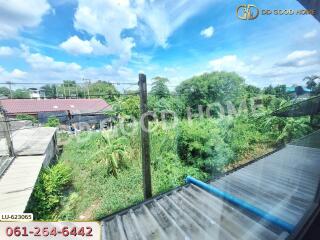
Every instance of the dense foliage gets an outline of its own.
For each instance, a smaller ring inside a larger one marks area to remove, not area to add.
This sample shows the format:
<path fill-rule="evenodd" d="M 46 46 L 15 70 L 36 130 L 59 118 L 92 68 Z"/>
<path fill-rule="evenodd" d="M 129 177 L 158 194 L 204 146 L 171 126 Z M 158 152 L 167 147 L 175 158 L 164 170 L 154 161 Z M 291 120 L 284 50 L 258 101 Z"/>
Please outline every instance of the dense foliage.
<path fill-rule="evenodd" d="M 46 124 L 44 125 L 47 127 L 58 127 L 60 124 L 60 122 L 58 118 L 56 117 L 50 116 L 52 117 L 49 117 Z"/>
<path fill-rule="evenodd" d="M 158 119 L 153 119 L 150 123 L 152 185 L 154 195 L 163 192 L 183 184 L 184 178 L 188 175 L 204 180 L 229 169 L 238 164 L 248 161 L 292 140 L 303 136 L 312 131 L 308 117 L 292 118 L 278 118 L 270 114 L 275 110 L 289 103 L 285 85 L 275 86 L 270 86 L 262 90 L 256 87 L 244 84 L 244 79 L 235 73 L 219 72 L 215 72 L 194 77 L 182 82 L 176 89 L 177 93 L 170 96 L 166 78 L 155 78 L 151 93 L 148 97 L 148 106 Z M 63 140 L 67 143 L 62 154 L 57 168 L 65 167 L 71 170 L 70 175 L 72 184 L 66 192 L 65 187 L 69 182 L 69 176 L 63 168 L 60 176 L 56 171 L 55 166 L 43 173 L 35 190 L 30 208 L 33 212 L 37 212 L 36 219 L 47 219 L 51 218 L 64 220 L 85 219 L 94 219 L 104 216 L 142 200 L 142 176 L 140 156 L 139 105 L 139 97 L 135 95 L 118 96 L 110 89 L 111 96 L 115 96 L 112 112 L 107 113 L 126 120 L 124 125 L 120 120 L 115 129 L 101 132 L 85 132 Z M 207 107 L 218 101 L 227 108 L 229 103 L 239 110 L 225 115 L 216 115 L 210 116 L 198 114 L 198 104 Z M 52 191 L 51 186 L 55 186 L 66 193 L 64 196 Z M 162 119 L 163 113 L 168 113 L 168 110 L 175 113 L 176 119 L 171 114 Z M 242 103 L 249 106 L 248 110 L 240 111 Z M 192 117 L 187 116 L 187 107 L 191 107 Z M 58 124 L 57 120 L 51 121 L 50 125 Z M 50 179 L 47 186 L 44 179 Z M 68 81 L 70 88 L 74 83 Z M 46 208 L 45 201 L 50 203 Z M 104 88 L 106 83 L 101 82 Z"/>
<path fill-rule="evenodd" d="M 151 91 L 150 93 L 155 96 L 159 98 L 161 98 L 168 97 L 170 93 L 169 89 L 166 84 L 170 81 L 166 78 L 157 77 L 153 79 L 153 81 Z"/>
<path fill-rule="evenodd" d="M 237 102 L 244 94 L 245 87 L 244 83 L 244 79 L 235 73 L 223 72 L 213 72 L 211 73 L 206 73 L 202 75 L 194 77 L 188 80 L 182 82 L 177 88 L 177 92 L 185 102 L 187 106 L 194 110 L 198 110 L 198 105 L 208 106 L 209 105 L 216 102 L 225 103 L 228 101 Z"/>
<path fill-rule="evenodd" d="M 19 99 L 25 99 L 30 98 L 30 94 L 28 90 L 24 88 L 23 89 L 19 89 L 13 90 L 6 87 L 0 87 L 0 95 L 10 98 Z"/>
<path fill-rule="evenodd" d="M 34 124 L 38 123 L 38 120 L 34 116 L 26 114 L 18 114 L 16 117 L 16 119 L 21 120 L 26 120 L 30 121 Z"/>
<path fill-rule="evenodd" d="M 117 99 L 113 105 L 113 110 L 118 116 L 126 119 L 133 118 L 137 119 L 138 118 L 140 114 L 140 110 L 139 105 L 140 107 L 140 101 L 139 96 L 132 96 L 128 95 L 130 96 L 121 97 Z"/>
<path fill-rule="evenodd" d="M 0 87 L 0 95 L 8 97 L 10 97 L 10 89 L 6 87 Z"/>
<path fill-rule="evenodd" d="M 219 128 L 217 121 L 209 119 L 204 119 L 200 121 L 197 119 L 192 121 L 184 121 L 180 123 L 177 132 L 177 152 L 181 160 L 189 165 L 193 165 L 201 169 L 206 172 L 213 173 L 222 171 L 224 166 L 233 158 L 233 154 L 231 150 L 225 143 L 222 137 L 222 132 L 224 129 Z"/>
<path fill-rule="evenodd" d="M 279 85 L 274 87 L 271 85 L 267 86 L 269 87 L 264 88 L 264 94 L 271 95 L 273 95 L 278 98 L 289 99 L 289 95 L 286 92 L 286 85 Z"/>
<path fill-rule="evenodd" d="M 182 99 L 176 96 L 168 96 L 165 98 L 160 98 L 156 96 L 151 95 L 148 99 L 148 106 L 150 110 L 157 114 L 157 117 L 161 119 L 161 118 L 165 119 L 170 118 L 172 118 L 173 114 L 174 113 L 177 117 L 182 118 L 186 115 L 185 108 L 186 110 L 185 104 Z M 162 117 L 161 115 L 162 112 Z"/>
<path fill-rule="evenodd" d="M 65 80 L 62 84 L 56 85 L 58 84 L 47 84 L 41 87 L 41 89 L 44 93 L 47 98 L 54 98 L 58 97 L 75 98 L 75 97 L 84 98 L 90 97 L 97 98 L 102 98 L 110 102 L 114 101 L 119 94 L 115 86 L 105 81 L 97 81 L 92 83 L 88 82 L 84 85 L 77 84 L 74 80 Z"/>
<path fill-rule="evenodd" d="M 142 176 L 140 158 L 140 144 L 138 126 L 132 126 L 130 133 L 125 133 L 119 130 L 109 131 L 102 133 L 84 133 L 73 139 L 67 144 L 61 157 L 61 161 L 72 169 L 73 190 L 67 199 L 65 199 L 61 210 L 57 212 L 59 219 L 78 219 L 82 215 L 89 219 L 93 219 L 97 217 L 105 215 L 142 200 L 143 199 L 142 188 Z M 176 153 L 176 135 L 174 129 L 168 130 L 164 130 L 160 124 L 152 124 L 153 132 L 151 136 L 152 154 L 152 176 L 153 190 L 154 194 L 169 190 L 174 187 L 181 185 L 187 175 L 192 175 L 200 179 L 206 179 L 208 175 L 199 169 L 193 166 L 187 166 L 180 161 Z"/>
<path fill-rule="evenodd" d="M 38 181 L 33 192 L 27 208 L 25 212 L 32 212 L 35 219 L 49 220 L 54 218 L 54 214 L 55 210 L 59 207 L 65 191 L 70 183 L 71 177 L 71 170 L 68 166 L 61 162 L 49 168 L 43 169 L 39 177 Z"/>

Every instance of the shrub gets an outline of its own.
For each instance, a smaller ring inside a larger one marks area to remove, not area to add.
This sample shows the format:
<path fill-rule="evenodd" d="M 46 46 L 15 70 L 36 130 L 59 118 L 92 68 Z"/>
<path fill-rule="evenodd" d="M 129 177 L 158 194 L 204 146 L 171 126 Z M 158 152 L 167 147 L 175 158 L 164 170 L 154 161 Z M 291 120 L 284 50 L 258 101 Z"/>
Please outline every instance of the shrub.
<path fill-rule="evenodd" d="M 207 172 L 218 172 L 222 171 L 223 167 L 233 158 L 233 153 L 229 147 L 225 143 L 221 137 L 219 128 L 214 120 L 202 119 L 201 121 L 197 120 L 189 121 L 182 121 L 178 127 L 177 134 L 177 152 L 180 159 L 184 162 L 189 165 L 193 165 L 199 167 Z"/>
<path fill-rule="evenodd" d="M 48 219 L 52 219 L 52 214 L 57 207 L 59 207 L 64 194 L 64 192 L 67 188 L 71 180 L 71 169 L 62 163 L 60 161 L 59 163 L 49 168 L 42 170 L 38 179 L 38 180 L 28 204 L 26 212 L 32 212 L 35 219 L 42 219 L 44 220 Z"/>
<path fill-rule="evenodd" d="M 58 127 L 60 124 L 60 122 L 58 118 L 56 117 L 49 117 L 46 124 L 44 125 L 47 127 Z"/>
<path fill-rule="evenodd" d="M 21 120 L 27 120 L 32 121 L 33 125 L 34 124 L 38 123 L 38 120 L 33 116 L 26 114 L 20 114 L 16 116 L 16 119 Z"/>
<path fill-rule="evenodd" d="M 309 117 L 281 117 L 273 116 L 271 109 L 266 111 L 261 111 L 257 116 L 253 116 L 251 120 L 259 131 L 270 144 L 275 146 L 284 144 L 301 137 L 311 132 L 312 130 L 310 123 Z"/>
<path fill-rule="evenodd" d="M 239 116 L 232 119 L 229 124 L 224 131 L 225 131 L 224 135 L 224 139 L 226 143 L 230 146 L 235 155 L 234 162 L 241 156 L 254 149 L 256 144 L 267 141 L 266 139 L 260 131 L 255 122 L 248 118 L 247 116 L 243 115 L 244 116 Z"/>

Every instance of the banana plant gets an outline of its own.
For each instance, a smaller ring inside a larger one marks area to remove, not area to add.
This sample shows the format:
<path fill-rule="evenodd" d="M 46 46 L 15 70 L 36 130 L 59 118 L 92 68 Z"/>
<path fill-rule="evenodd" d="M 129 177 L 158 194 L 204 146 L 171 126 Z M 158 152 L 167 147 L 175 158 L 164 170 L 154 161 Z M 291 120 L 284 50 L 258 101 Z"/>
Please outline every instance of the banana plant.
<path fill-rule="evenodd" d="M 123 136 L 116 138 L 113 139 L 110 135 L 110 133 L 104 133 L 103 135 L 102 133 L 102 137 L 100 140 L 101 149 L 96 153 L 94 157 L 98 162 L 102 162 L 106 165 L 109 172 L 116 177 L 118 176 L 118 170 L 126 165 L 124 160 L 126 152 L 125 146 L 129 143 L 127 138 Z"/>

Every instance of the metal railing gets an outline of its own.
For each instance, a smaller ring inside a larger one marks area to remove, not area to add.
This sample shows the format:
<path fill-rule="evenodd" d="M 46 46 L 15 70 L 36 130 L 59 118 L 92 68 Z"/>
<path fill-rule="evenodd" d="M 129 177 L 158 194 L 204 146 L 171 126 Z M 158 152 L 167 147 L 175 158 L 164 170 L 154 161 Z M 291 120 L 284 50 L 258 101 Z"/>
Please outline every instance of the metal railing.
<path fill-rule="evenodd" d="M 0 140 L 1 144 L 0 161 L 0 178 L 6 170 L 10 165 L 14 159 L 15 155 L 11 136 L 9 119 L 8 118 L 5 110 L 1 107 L 0 108 L 0 126 L 1 132 L 4 137 L 4 142 L 1 138 Z"/>

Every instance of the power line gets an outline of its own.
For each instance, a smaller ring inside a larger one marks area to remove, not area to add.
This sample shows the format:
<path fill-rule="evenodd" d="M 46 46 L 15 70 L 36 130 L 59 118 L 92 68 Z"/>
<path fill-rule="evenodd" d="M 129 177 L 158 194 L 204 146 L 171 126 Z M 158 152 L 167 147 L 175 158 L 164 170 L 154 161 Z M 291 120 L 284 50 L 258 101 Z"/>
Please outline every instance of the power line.
<path fill-rule="evenodd" d="M 70 87 L 74 86 L 75 87 L 74 85 L 80 85 L 82 84 L 74 80 L 65 80 L 67 81 L 71 81 L 75 83 L 54 82 L 10 82 L 12 81 L 4 83 L 0 82 L 0 85 L 70 85 Z M 138 86 L 138 84 L 137 83 L 129 82 L 113 82 L 102 80 L 97 80 L 87 79 L 83 79 L 86 80 L 95 82 L 92 84 L 99 82 L 103 82 L 107 84 L 118 85 L 134 85 Z"/>
<path fill-rule="evenodd" d="M 139 95 L 139 93 L 116 93 L 112 94 L 106 93 L 108 94 L 90 94 L 89 97 L 98 97 L 115 96 L 131 96 Z M 50 97 L 44 97 L 40 99 L 77 99 L 75 98 L 74 98 L 70 95 L 56 95 L 58 96 Z M 31 98 L 32 97 L 28 98 L 11 98 L 15 100 L 18 99 L 31 99 L 38 100 L 35 98 Z M 82 99 L 87 99 L 88 95 L 83 96 L 85 97 L 79 98 Z M 3 100 L 9 100 L 7 99 L 0 99 L 0 103 Z"/>

